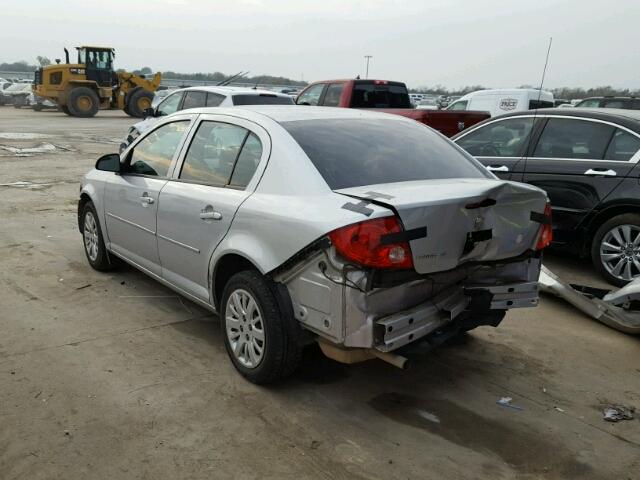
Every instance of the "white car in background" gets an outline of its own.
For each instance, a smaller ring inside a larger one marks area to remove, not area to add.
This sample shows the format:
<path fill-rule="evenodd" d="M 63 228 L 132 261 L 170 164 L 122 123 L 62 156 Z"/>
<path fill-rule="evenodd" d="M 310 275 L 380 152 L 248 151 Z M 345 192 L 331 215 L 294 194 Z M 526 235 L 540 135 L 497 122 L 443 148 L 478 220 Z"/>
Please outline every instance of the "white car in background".
<path fill-rule="evenodd" d="M 516 88 L 512 89 L 494 89 L 482 90 L 470 93 L 463 96 L 448 106 L 446 110 L 463 110 L 486 111 L 490 113 L 492 117 L 512 112 L 554 107 L 554 98 L 551 92 L 535 89 Z"/>
<path fill-rule="evenodd" d="M 120 152 L 124 151 L 140 134 L 159 122 L 160 118 L 182 110 L 207 107 L 225 107 L 253 105 L 295 105 L 294 99 L 290 95 L 266 90 L 241 87 L 217 86 L 205 86 L 201 87 L 191 87 L 173 91 L 162 100 L 144 120 L 133 125 L 130 129 L 124 142 L 120 144 Z"/>

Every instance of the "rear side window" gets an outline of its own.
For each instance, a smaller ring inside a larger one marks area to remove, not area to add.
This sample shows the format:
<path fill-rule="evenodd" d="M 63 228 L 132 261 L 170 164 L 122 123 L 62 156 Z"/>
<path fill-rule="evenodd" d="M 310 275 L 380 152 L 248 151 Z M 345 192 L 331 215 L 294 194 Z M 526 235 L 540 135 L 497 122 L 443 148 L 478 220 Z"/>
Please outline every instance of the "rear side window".
<path fill-rule="evenodd" d="M 188 128 L 189 121 L 179 121 L 167 124 L 160 127 L 149 134 L 136 145 L 131 153 L 128 170 L 129 173 L 163 177 L 166 177 L 172 160 L 181 141 Z"/>
<path fill-rule="evenodd" d="M 331 106 L 335 107 L 339 105 L 340 100 L 342 93 L 344 84 L 340 83 L 336 83 L 334 84 L 330 84 L 327 88 L 324 98 L 323 103 L 324 106 Z"/>
<path fill-rule="evenodd" d="M 207 94 L 206 102 L 206 106 L 209 107 L 216 107 L 220 105 L 224 100 L 225 96 L 220 94 L 209 92 Z"/>
<path fill-rule="evenodd" d="M 267 94 L 249 95 L 246 94 L 242 95 L 233 95 L 233 105 L 290 105 L 294 104 L 293 99 L 287 96 L 280 96 Z"/>
<path fill-rule="evenodd" d="M 355 83 L 352 94 L 351 105 L 352 108 L 411 108 L 411 105 L 408 92 L 405 85 L 376 84 L 372 83 Z"/>
<path fill-rule="evenodd" d="M 330 188 L 334 190 L 358 186 L 429 179 L 458 178 L 488 178 L 489 174 L 475 161 L 438 134 L 416 122 L 387 119 L 356 119 L 306 120 L 280 123 L 303 149 Z"/>
<path fill-rule="evenodd" d="M 250 133 L 245 141 L 235 166 L 229 183 L 231 186 L 244 187 L 249 183 L 252 178 L 259 163 L 262 153 L 262 145 L 256 134 Z"/>
<path fill-rule="evenodd" d="M 529 138 L 533 124 L 533 118 L 513 118 L 487 124 L 469 133 L 455 142 L 472 155 L 479 157 L 516 157 L 521 155 Z"/>
<path fill-rule="evenodd" d="M 631 107 L 631 102 L 623 99 L 604 99 L 602 103 L 602 107 L 605 108 L 630 109 Z"/>
<path fill-rule="evenodd" d="M 531 110 L 536 109 L 547 108 L 551 108 L 555 107 L 555 106 L 554 102 L 550 101 L 540 100 L 530 100 L 529 103 L 529 109 Z"/>
<path fill-rule="evenodd" d="M 185 98 L 183 104 L 182 109 L 196 108 L 200 108 L 206 106 L 206 92 L 200 91 L 187 91 L 185 94 Z"/>
<path fill-rule="evenodd" d="M 612 136 L 615 127 L 595 122 L 581 120 L 550 118 L 547 123 L 535 149 L 533 156 L 545 158 L 588 159 L 603 159 L 605 150 Z"/>
<path fill-rule="evenodd" d="M 625 161 L 630 160 L 640 148 L 640 139 L 636 136 L 617 128 L 604 156 L 604 160 Z"/>

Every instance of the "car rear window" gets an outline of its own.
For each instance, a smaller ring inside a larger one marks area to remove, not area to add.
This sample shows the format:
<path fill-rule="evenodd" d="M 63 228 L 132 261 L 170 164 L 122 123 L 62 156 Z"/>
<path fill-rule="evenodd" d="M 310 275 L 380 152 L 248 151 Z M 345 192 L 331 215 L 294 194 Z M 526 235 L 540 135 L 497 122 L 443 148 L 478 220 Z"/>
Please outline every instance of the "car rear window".
<path fill-rule="evenodd" d="M 464 178 L 491 178 L 480 165 L 443 137 L 417 122 L 381 119 L 337 119 L 303 120 L 281 123 L 305 152 L 331 189 L 335 190 L 359 186 L 429 179 Z"/>
<path fill-rule="evenodd" d="M 351 108 L 412 108 L 408 92 L 406 86 L 403 84 L 398 85 L 382 83 L 383 84 L 371 82 L 369 83 L 356 82 L 353 88 L 351 103 Z"/>
<path fill-rule="evenodd" d="M 243 94 L 241 95 L 233 95 L 232 97 L 234 105 L 291 105 L 295 103 L 291 97 L 287 97 L 265 94 L 252 95 L 248 94 Z"/>

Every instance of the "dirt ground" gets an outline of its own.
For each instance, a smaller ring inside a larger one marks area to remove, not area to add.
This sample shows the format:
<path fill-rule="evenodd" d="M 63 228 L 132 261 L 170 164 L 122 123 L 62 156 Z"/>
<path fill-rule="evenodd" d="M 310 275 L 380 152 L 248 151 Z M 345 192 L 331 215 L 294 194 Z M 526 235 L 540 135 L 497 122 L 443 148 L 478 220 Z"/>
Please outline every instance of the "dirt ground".
<path fill-rule="evenodd" d="M 37 113 L 3 106 L 0 110 L 0 479 L 157 479 L 162 478 L 359 479 L 633 479 L 640 478 L 640 420 L 611 424 L 602 420 L 602 405 L 611 402 L 640 406 L 640 339 L 611 330 L 556 299 L 544 298 L 538 308 L 513 310 L 498 328 L 481 327 L 454 344 L 412 359 L 412 367 L 404 372 L 377 360 L 349 367 L 329 361 L 310 348 L 296 377 L 277 387 L 261 388 L 245 382 L 234 370 L 225 353 L 217 318 L 129 267 L 105 274 L 92 271 L 85 258 L 75 216 L 79 179 L 101 154 L 115 152 L 132 119 L 119 112 L 101 112 L 94 119 L 75 119 L 54 111 Z M 567 280 L 602 286 L 585 261 L 550 254 L 545 263 Z M 508 395 L 521 410 L 502 407 L 495 402 Z"/>

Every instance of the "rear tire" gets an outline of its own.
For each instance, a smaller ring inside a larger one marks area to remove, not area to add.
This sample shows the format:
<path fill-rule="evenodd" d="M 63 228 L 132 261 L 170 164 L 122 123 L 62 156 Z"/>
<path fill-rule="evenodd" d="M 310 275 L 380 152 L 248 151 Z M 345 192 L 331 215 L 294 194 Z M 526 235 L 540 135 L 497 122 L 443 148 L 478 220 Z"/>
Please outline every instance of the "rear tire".
<path fill-rule="evenodd" d="M 299 339 L 299 327 L 289 304 L 279 300 L 276 283 L 255 271 L 248 270 L 235 274 L 225 286 L 220 305 L 220 315 L 226 349 L 235 368 L 249 381 L 256 384 L 267 384 L 276 382 L 290 376 L 299 364 L 302 350 Z"/>
<path fill-rule="evenodd" d="M 67 115 L 71 116 L 72 115 L 67 106 L 66 105 L 62 105 L 60 106 L 59 107 L 60 111 L 61 111 Z"/>
<path fill-rule="evenodd" d="M 126 103 L 125 113 L 133 117 L 140 118 L 144 118 L 144 110 L 151 107 L 154 94 L 140 87 L 137 87 L 127 96 Z"/>
<path fill-rule="evenodd" d="M 40 104 L 34 104 L 32 108 L 33 108 L 34 111 L 39 112 L 43 110 L 43 106 Z"/>
<path fill-rule="evenodd" d="M 600 226 L 594 236 L 591 246 L 591 259 L 596 270 L 608 283 L 620 287 L 624 286 L 640 274 L 640 214 L 627 213 L 613 217 Z M 639 244 L 634 246 L 636 239 Z"/>
<path fill-rule="evenodd" d="M 103 236 L 99 222 L 99 218 L 92 202 L 88 201 L 84 206 L 80 224 L 82 229 L 84 250 L 88 261 L 92 268 L 99 271 L 107 271 L 113 268 L 112 264 L 105 246 Z"/>
<path fill-rule="evenodd" d="M 76 87 L 71 90 L 68 97 L 67 107 L 71 115 L 76 117 L 87 118 L 95 116 L 99 109 L 99 104 L 100 104 L 98 96 L 91 88 L 85 87 Z"/>

